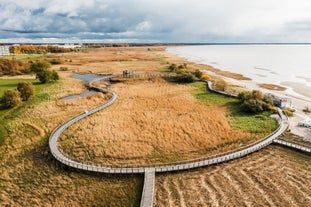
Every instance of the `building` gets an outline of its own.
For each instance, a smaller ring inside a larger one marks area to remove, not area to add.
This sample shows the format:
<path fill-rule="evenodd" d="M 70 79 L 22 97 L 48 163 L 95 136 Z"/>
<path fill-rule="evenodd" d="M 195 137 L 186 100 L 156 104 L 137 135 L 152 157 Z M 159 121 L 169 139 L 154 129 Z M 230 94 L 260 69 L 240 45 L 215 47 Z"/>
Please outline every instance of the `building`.
<path fill-rule="evenodd" d="M 0 55 L 10 55 L 10 53 L 9 48 L 11 47 L 7 46 L 0 46 Z"/>
<path fill-rule="evenodd" d="M 266 95 L 271 97 L 273 100 L 273 104 L 278 107 L 285 108 L 292 108 L 292 102 L 290 98 L 288 98 L 280 97 L 270 93 L 266 94 Z"/>

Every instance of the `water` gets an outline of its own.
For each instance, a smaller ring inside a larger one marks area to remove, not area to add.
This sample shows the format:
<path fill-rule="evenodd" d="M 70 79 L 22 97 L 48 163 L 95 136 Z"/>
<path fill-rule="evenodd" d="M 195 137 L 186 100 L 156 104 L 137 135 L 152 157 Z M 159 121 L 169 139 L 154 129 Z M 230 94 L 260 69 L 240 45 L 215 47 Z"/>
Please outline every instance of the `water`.
<path fill-rule="evenodd" d="M 83 93 L 79 94 L 72 95 L 65 97 L 64 97 L 59 100 L 73 100 L 79 98 L 80 98 L 97 93 L 97 91 L 86 89 Z M 90 81 L 98 78 L 102 76 L 95 74 L 73 74 L 73 76 L 72 77 L 76 79 L 83 80 L 85 82 L 90 82 Z"/>
<path fill-rule="evenodd" d="M 247 77 L 251 78 L 255 83 L 267 83 L 283 85 L 289 88 L 288 84 L 285 82 L 297 83 L 311 91 L 311 45 L 206 45 L 202 46 L 190 46 L 172 47 L 167 49 L 168 52 L 176 54 L 189 60 L 198 63 L 210 65 L 219 69 L 242 74 Z"/>

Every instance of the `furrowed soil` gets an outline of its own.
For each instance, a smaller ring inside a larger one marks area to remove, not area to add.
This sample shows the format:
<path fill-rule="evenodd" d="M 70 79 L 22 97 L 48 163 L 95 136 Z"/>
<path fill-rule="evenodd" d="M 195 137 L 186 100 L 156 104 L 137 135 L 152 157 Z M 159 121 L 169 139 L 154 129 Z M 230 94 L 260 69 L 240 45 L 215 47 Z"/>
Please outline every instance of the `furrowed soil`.
<path fill-rule="evenodd" d="M 310 156 L 299 152 L 277 146 L 269 146 L 269 147 L 247 157 L 216 166 L 212 166 L 205 169 L 195 170 L 183 173 L 167 174 L 156 175 L 156 184 L 154 206 L 167 206 L 165 207 L 180 206 L 194 207 L 201 206 L 261 206 L 296 206 L 298 207 L 311 205 L 311 163 Z"/>

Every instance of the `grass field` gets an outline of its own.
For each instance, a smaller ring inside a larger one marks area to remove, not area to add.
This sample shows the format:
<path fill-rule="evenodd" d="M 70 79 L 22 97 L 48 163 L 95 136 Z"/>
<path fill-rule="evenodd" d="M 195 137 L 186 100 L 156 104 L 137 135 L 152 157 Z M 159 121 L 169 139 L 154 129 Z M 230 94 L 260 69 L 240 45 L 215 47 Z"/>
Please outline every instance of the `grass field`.
<path fill-rule="evenodd" d="M 28 61 L 34 60 L 38 60 L 46 56 L 47 55 L 41 54 L 14 54 L 16 55 L 0 56 L 0 59 L 8 59 L 12 60 L 14 58 L 17 60 L 30 60 Z"/>
<path fill-rule="evenodd" d="M 49 152 L 48 139 L 50 132 L 60 124 L 77 114 L 103 103 L 109 96 L 98 94 L 80 99 L 68 101 L 58 100 L 62 97 L 80 93 L 86 89 L 81 81 L 70 79 L 72 72 L 88 73 L 90 69 L 95 73 L 120 73 L 125 69 L 132 69 L 136 71 L 156 71 L 167 66 L 168 62 L 180 64 L 186 61 L 164 52 L 162 48 L 150 51 L 143 47 L 138 48 L 118 48 L 91 50 L 84 53 L 57 54 L 66 61 L 52 68 L 58 70 L 62 66 L 70 68 L 65 72 L 59 72 L 62 78 L 58 83 L 43 86 L 36 85 L 37 95 L 30 101 L 1 115 L 0 123 L 4 128 L 3 135 L 0 127 L 0 136 L 5 138 L 0 146 L 0 206 L 139 206 L 143 180 L 143 176 L 121 176 L 87 173 L 69 168 L 56 161 Z M 82 120 L 67 131 L 60 144 L 67 153 L 82 159 L 102 163 L 135 163 L 146 160 L 165 162 L 189 158 L 226 151 L 237 147 L 249 137 L 250 133 L 242 130 L 249 129 L 253 120 L 238 110 L 236 100 L 203 91 L 205 87 L 200 83 L 189 85 L 168 84 L 162 80 L 150 79 L 114 84 L 112 89 L 117 91 L 119 98 L 115 104 L 99 113 Z M 156 181 L 156 206 L 203 206 L 207 203 L 224 199 L 223 203 L 240 200 L 234 197 L 233 189 L 238 189 L 237 196 L 241 196 L 244 186 L 247 191 L 247 197 L 253 204 L 256 197 L 265 206 L 279 202 L 281 198 L 271 192 L 284 191 L 292 187 L 291 195 L 298 191 L 297 195 L 284 198 L 283 206 L 292 200 L 299 204 L 298 197 L 302 198 L 301 204 L 310 204 L 305 202 L 309 197 L 301 191 L 310 192 L 304 187 L 310 185 L 310 176 L 301 167 L 310 173 L 309 162 L 301 160 L 297 154 L 265 152 L 246 157 L 245 166 L 243 159 L 225 165 L 224 177 L 212 177 L 222 172 L 223 165 L 197 171 L 189 171 L 185 180 L 175 179 L 176 173 L 169 176 L 163 175 Z M 240 179 L 242 187 L 229 185 L 230 190 L 226 190 L 226 174 L 231 167 L 233 175 L 237 175 L 236 184 Z M 284 180 L 277 182 L 278 188 L 267 178 L 271 175 L 267 171 L 274 172 L 278 175 L 289 175 L 291 183 L 287 184 Z M 210 193 L 206 187 L 209 177 L 216 182 L 211 182 L 213 186 L 223 186 L 223 191 L 219 188 Z M 269 191 L 267 203 L 261 199 L 261 193 Z M 257 136 L 268 132 L 261 127 L 261 131 L 255 130 Z M 250 181 L 239 175 L 245 171 L 248 178 L 253 174 Z M 308 180 L 303 184 L 300 178 L 294 177 L 295 173 Z M 259 170 L 267 168 L 264 174 L 255 174 Z M 3 83 L 10 88 L 14 87 L 14 83 Z M 255 186 L 257 190 L 251 192 L 250 186 Z M 284 157 L 290 159 L 289 167 Z M 259 116 L 255 121 L 266 119 Z M 209 173 L 215 169 L 216 174 Z M 299 184 L 293 183 L 296 178 Z M 268 117 L 268 113 L 261 116 Z"/>
<path fill-rule="evenodd" d="M 15 89 L 17 88 L 17 84 L 21 82 L 30 82 L 34 84 L 37 93 L 43 86 L 44 88 L 44 85 L 40 84 L 39 80 L 35 79 L 6 79 L 0 78 L 0 96 L 2 96 L 4 91 L 11 89 L 9 90 Z"/>
<path fill-rule="evenodd" d="M 255 136 L 265 136 L 273 131 L 278 127 L 278 123 L 275 119 L 270 117 L 272 113 L 268 112 L 264 112 L 256 115 L 248 113 L 243 112 L 240 107 L 240 104 L 238 99 L 221 95 L 211 92 L 206 89 L 206 84 L 203 82 L 194 82 L 196 83 L 188 84 L 197 88 L 197 90 L 193 95 L 204 103 L 208 105 L 216 105 L 228 107 L 230 109 L 230 113 L 231 125 L 233 128 L 249 132 L 250 133 Z"/>
<path fill-rule="evenodd" d="M 206 92 L 204 83 L 200 82 L 186 85 L 180 85 L 168 83 L 161 79 L 130 79 L 123 83 L 113 84 L 112 89 L 117 91 L 119 98 L 115 104 L 93 116 L 87 118 L 69 128 L 60 139 L 60 147 L 68 154 L 78 159 L 101 163 L 123 163 L 130 164 L 171 162 L 196 158 L 233 149 L 262 138 L 277 128 L 277 122 L 270 117 L 270 113 L 264 113 L 256 116 L 243 113 L 239 106 L 238 100 L 213 93 Z"/>
<path fill-rule="evenodd" d="M 48 150 L 48 137 L 51 131 L 58 125 L 73 116 L 86 109 L 91 108 L 103 102 L 105 98 L 103 95 L 96 95 L 73 101 L 60 101 L 59 98 L 72 94 L 80 93 L 86 89 L 82 81 L 66 78 L 68 74 L 64 73 L 61 80 L 54 84 L 41 85 L 34 98 L 18 107 L 14 108 L 1 116 L 0 121 L 1 125 L 4 129 L 1 133 L 0 137 L 5 138 L 0 146 L 0 206 L 101 206 L 139 206 L 141 192 L 143 179 L 141 176 L 118 176 L 87 173 L 70 169 L 60 164 L 53 159 Z M 12 82 L 3 85 L 10 85 L 12 88 L 14 84 Z"/>

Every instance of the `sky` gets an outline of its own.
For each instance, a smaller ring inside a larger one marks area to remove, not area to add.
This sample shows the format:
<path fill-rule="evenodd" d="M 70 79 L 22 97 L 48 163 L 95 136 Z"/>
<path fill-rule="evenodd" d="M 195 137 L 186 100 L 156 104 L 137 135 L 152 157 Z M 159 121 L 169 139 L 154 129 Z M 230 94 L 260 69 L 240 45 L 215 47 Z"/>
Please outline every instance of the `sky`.
<path fill-rule="evenodd" d="M 296 43 L 311 42 L 311 0 L 306 0 L 0 0 L 0 42 L 57 42 L 61 41 L 74 42 L 97 42 L 114 43 L 118 42 L 137 43 L 245 43 L 256 42 L 261 43 L 270 42 L 277 43 L 292 42 Z"/>

